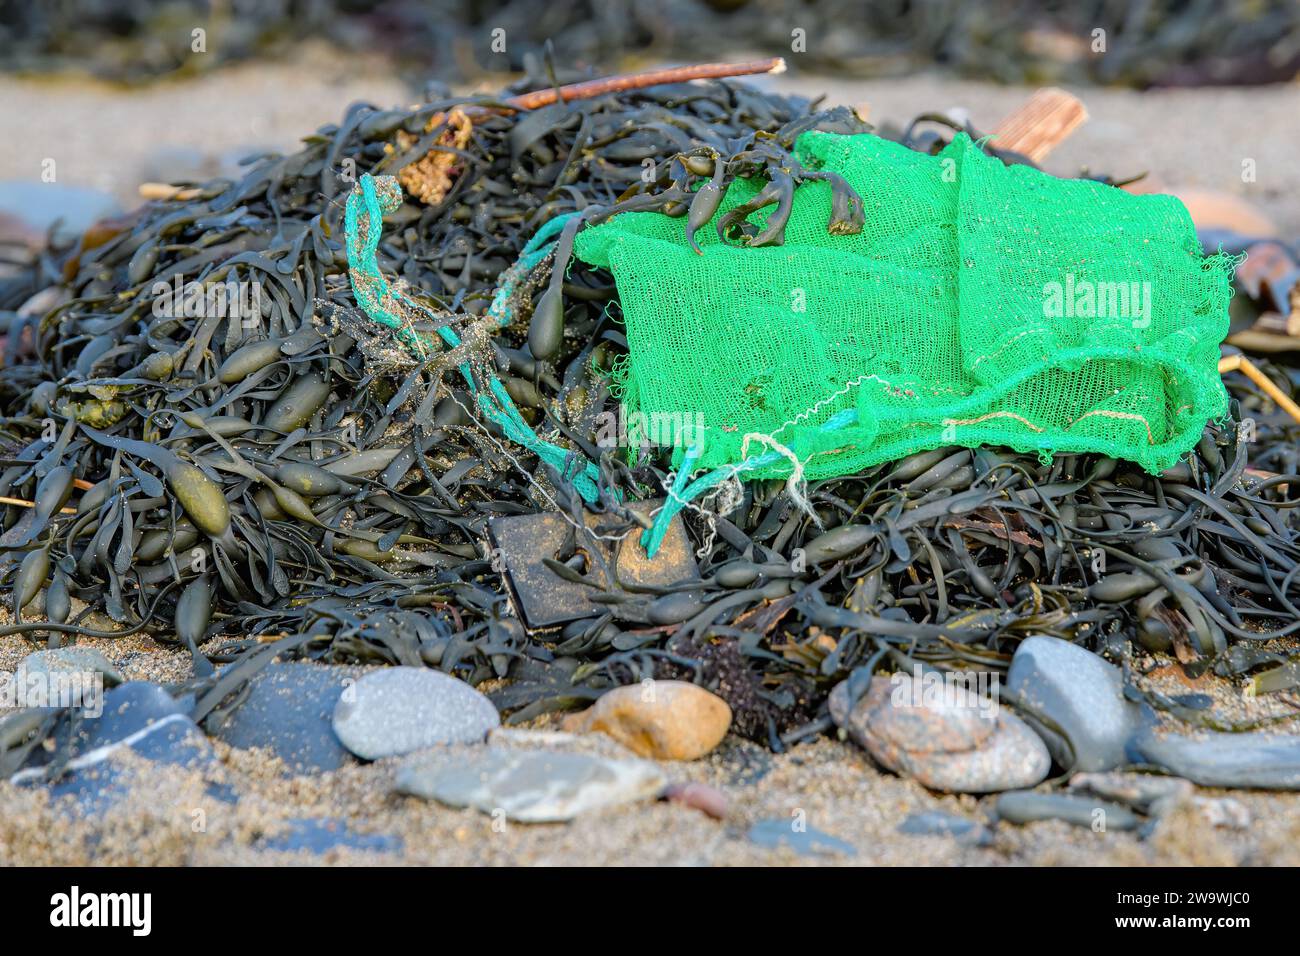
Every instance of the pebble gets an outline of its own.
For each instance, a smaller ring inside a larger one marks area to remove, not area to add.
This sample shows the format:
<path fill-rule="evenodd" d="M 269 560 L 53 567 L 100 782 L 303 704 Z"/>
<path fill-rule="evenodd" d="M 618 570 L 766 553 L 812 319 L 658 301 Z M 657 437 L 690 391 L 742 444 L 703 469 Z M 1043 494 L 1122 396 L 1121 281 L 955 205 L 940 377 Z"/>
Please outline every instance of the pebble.
<path fill-rule="evenodd" d="M 75 748 L 77 754 L 118 744 L 156 724 L 166 721 L 173 723 L 179 717 L 189 720 L 187 706 L 174 698 L 160 685 L 145 681 L 130 681 L 105 693 L 103 713 L 98 719 L 84 721 L 83 728 L 85 735 Z"/>
<path fill-rule="evenodd" d="M 1257 733 L 1210 733 L 1200 736 L 1165 735 L 1149 730 L 1136 737 L 1132 745 L 1142 759 L 1203 786 L 1247 789 L 1300 790 L 1300 736 Z"/>
<path fill-rule="evenodd" d="M 74 755 L 65 767 L 66 773 L 48 789 L 52 800 L 71 795 L 73 812 L 85 815 L 100 814 L 128 798 L 137 784 L 138 774 L 135 768 L 127 769 L 110 759 L 125 749 L 154 763 L 183 767 L 190 770 L 206 771 L 217 766 L 209 740 L 178 703 L 161 686 L 145 682 L 127 682 L 105 694 L 103 716 L 83 721 L 71 748 Z M 36 786 L 44 782 L 44 768 L 38 766 L 19 771 L 10 781 L 21 786 Z M 213 787 L 212 796 L 233 802 L 233 798 Z"/>
<path fill-rule="evenodd" d="M 1050 768 L 1049 755 L 1041 740 L 1014 713 L 962 686 L 948 690 L 937 700 L 924 693 L 913 696 L 912 676 L 904 674 L 873 678 L 869 688 L 849 714 L 848 684 L 844 681 L 833 690 L 829 700 L 832 719 L 885 768 L 913 779 L 935 791 L 980 793 L 1030 787 L 1044 780 Z"/>
<path fill-rule="evenodd" d="M 1056 637 L 1034 636 L 1023 641 L 1017 649 L 1009 669 L 1004 697 L 1011 701 L 1043 739 L 1057 764 L 1069 771 L 1108 771 L 1126 763 L 1126 742 L 1144 725 L 1142 711 L 1137 704 L 1124 698 L 1121 671 L 1098 656 L 1081 647 Z"/>
<path fill-rule="evenodd" d="M 1207 710 L 1213 707 L 1213 698 L 1206 694 L 1198 693 L 1188 693 L 1186 694 L 1174 695 L 1172 698 L 1175 702 L 1185 707 L 1195 710 Z"/>
<path fill-rule="evenodd" d="M 333 728 L 342 744 L 355 755 L 365 760 L 401 755 L 437 745 L 482 742 L 490 731 L 501 723 L 496 709 L 486 697 L 466 683 L 439 671 L 416 667 L 398 666 L 375 671 L 365 675 L 340 696 L 333 715 Z"/>
<path fill-rule="evenodd" d="M 796 826 L 794 820 L 777 818 L 761 820 L 752 825 L 747 834 L 748 841 L 758 845 L 771 848 L 788 848 L 801 856 L 856 855 L 856 849 L 845 841 L 806 825 Z"/>
<path fill-rule="evenodd" d="M 399 768 L 396 779 L 397 792 L 437 801 L 453 807 L 472 807 L 491 816 L 501 812 L 510 820 L 530 823 L 565 822 L 587 812 L 659 795 L 666 781 L 656 765 L 642 760 L 614 760 L 580 753 L 514 750 L 489 746 L 465 759 L 432 754 L 414 758 Z"/>
<path fill-rule="evenodd" d="M 1038 793 L 1031 791 L 1012 791 L 999 795 L 996 804 L 996 813 L 1000 819 L 1019 824 L 1045 820 L 1062 820 L 1071 824 L 1092 829 L 1097 832 L 1133 830 L 1142 823 L 1138 816 L 1124 806 L 1075 795 Z"/>
<path fill-rule="evenodd" d="M 705 784 L 692 782 L 681 784 L 672 784 L 665 789 L 662 796 L 671 802 L 696 809 L 715 819 L 722 819 L 726 817 L 729 805 L 728 797 L 719 789 Z"/>
<path fill-rule="evenodd" d="M 986 846 L 993 842 L 993 834 L 989 829 L 978 822 L 964 817 L 942 811 L 927 811 L 911 814 L 898 826 L 898 832 L 910 835 L 927 835 L 950 836 L 963 845 Z"/>
<path fill-rule="evenodd" d="M 1099 797 L 1120 802 L 1144 814 L 1148 813 L 1159 804 L 1169 806 L 1191 797 L 1194 792 L 1194 785 L 1186 779 L 1151 774 L 1118 772 L 1076 773 L 1069 781 L 1069 790 L 1092 794 Z"/>
<path fill-rule="evenodd" d="M 601 696 L 592 707 L 567 719 L 564 729 L 580 733 L 601 732 L 615 739 L 640 756 L 662 760 L 694 760 L 709 753 L 723 740 L 729 728 L 732 716 L 730 708 L 720 697 L 696 685 L 684 681 L 657 680 L 642 684 L 617 687 Z"/>
<path fill-rule="evenodd" d="M 290 771 L 299 774 L 336 770 L 353 760 L 333 730 L 332 719 L 337 704 L 346 687 L 359 678 L 362 672 L 355 668 L 273 662 L 250 681 L 248 696 L 229 716 L 224 724 L 212 730 L 213 736 L 236 748 L 263 748 L 280 758 Z"/>
<path fill-rule="evenodd" d="M 13 676 L 16 686 L 24 686 L 30 675 L 37 674 L 45 675 L 54 673 L 70 675 L 77 674 L 92 678 L 96 675 L 102 675 L 104 687 L 110 688 L 123 683 L 125 679 L 110 662 L 98 650 L 73 645 L 64 647 L 36 651 L 26 656 L 19 664 Z"/>

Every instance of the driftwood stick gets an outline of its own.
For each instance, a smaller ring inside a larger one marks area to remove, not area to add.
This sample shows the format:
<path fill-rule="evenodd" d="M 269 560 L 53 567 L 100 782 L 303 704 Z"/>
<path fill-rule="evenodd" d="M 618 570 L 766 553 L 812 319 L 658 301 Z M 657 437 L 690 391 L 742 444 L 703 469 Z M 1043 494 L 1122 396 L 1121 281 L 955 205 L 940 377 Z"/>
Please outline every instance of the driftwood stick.
<path fill-rule="evenodd" d="M 551 105 L 561 99 L 566 102 L 596 97 L 611 92 L 620 92 L 699 79 L 712 79 L 738 76 L 784 72 L 786 66 L 783 57 L 728 64 L 718 63 L 669 68 L 636 74 L 614 76 L 570 84 L 553 89 L 535 91 L 508 99 L 506 103 L 517 110 L 531 110 Z"/>
<path fill-rule="evenodd" d="M 1000 150 L 1009 150 L 1024 155 L 1038 164 L 1088 118 L 1087 110 L 1079 99 L 1066 91 L 1056 88 L 1044 88 L 1038 90 L 1020 107 L 1001 122 L 993 132 L 993 145 Z"/>

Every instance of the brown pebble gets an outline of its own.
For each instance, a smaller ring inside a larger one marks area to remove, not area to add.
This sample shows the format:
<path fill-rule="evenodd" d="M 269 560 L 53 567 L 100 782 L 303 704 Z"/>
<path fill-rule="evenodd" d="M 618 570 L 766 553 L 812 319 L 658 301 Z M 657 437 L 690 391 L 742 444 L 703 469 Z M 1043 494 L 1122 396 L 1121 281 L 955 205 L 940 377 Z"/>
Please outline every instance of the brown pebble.
<path fill-rule="evenodd" d="M 693 684 L 680 681 L 658 680 L 613 689 L 599 698 L 594 706 L 567 719 L 564 724 L 564 730 L 580 733 L 603 732 L 641 756 L 663 760 L 693 760 L 712 751 L 725 736 L 731 721 L 731 709 L 721 698 Z"/>

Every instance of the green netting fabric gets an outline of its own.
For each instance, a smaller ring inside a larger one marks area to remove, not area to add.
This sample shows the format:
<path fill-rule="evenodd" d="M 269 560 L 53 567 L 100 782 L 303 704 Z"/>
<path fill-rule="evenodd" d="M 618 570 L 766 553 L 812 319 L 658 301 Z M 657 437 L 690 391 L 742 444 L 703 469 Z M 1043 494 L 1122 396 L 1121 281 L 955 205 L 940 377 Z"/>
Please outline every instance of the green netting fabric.
<path fill-rule="evenodd" d="M 799 187 L 783 246 L 751 249 L 721 243 L 711 224 L 696 234 L 705 254 L 694 254 L 685 240 L 685 219 L 629 212 L 578 235 L 578 256 L 613 271 L 626 320 L 629 355 L 621 384 L 624 404 L 660 440 L 671 434 L 677 464 L 706 469 L 748 460 L 742 478 L 790 476 L 797 458 L 807 478 L 838 476 L 919 450 L 950 444 L 995 444 L 1043 452 L 1099 452 L 1135 461 L 1153 473 L 1169 467 L 1195 443 L 1207 421 L 1226 412 L 1226 395 L 1217 371 L 1218 345 L 1227 331 L 1232 259 L 1203 256 L 1188 212 L 1173 196 L 1135 196 L 1097 182 L 1057 179 L 1025 166 L 1006 167 L 961 134 L 936 157 L 873 136 L 806 133 L 796 144 L 800 162 L 842 174 L 863 197 L 867 224 L 858 236 L 829 236 L 831 188 L 823 182 Z M 733 183 L 718 215 L 751 197 L 763 183 Z"/>

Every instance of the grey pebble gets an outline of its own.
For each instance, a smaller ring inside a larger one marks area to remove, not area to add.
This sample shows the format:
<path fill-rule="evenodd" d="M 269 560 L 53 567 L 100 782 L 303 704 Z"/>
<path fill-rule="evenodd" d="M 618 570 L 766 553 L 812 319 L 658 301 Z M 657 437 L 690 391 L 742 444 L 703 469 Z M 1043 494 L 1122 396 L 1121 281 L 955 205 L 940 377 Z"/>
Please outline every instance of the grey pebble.
<path fill-rule="evenodd" d="M 308 773 L 335 770 L 352 761 L 352 757 L 340 741 L 333 728 L 332 719 L 338 702 L 346 687 L 360 678 L 362 671 L 353 668 L 294 663 L 271 663 L 250 681 L 248 696 L 219 727 L 211 728 L 213 736 L 236 748 L 264 748 L 280 758 L 292 773 Z"/>
<path fill-rule="evenodd" d="M 1300 790 L 1300 736 L 1258 733 L 1209 733 L 1198 736 L 1162 734 L 1149 730 L 1135 738 L 1132 745 L 1142 759 L 1203 786 L 1231 788 L 1249 788 L 1279 790 Z"/>
<path fill-rule="evenodd" d="M 1043 738 L 1056 763 L 1067 770 L 1098 771 L 1114 769 L 1126 762 L 1126 743 L 1144 724 L 1144 714 L 1137 704 L 1124 698 L 1121 671 L 1090 651 L 1059 638 L 1033 635 L 1018 646 L 1008 673 L 1005 697 L 1017 706 L 1031 727 Z"/>
<path fill-rule="evenodd" d="M 1090 828 L 1098 832 L 1130 830 L 1137 828 L 1141 822 L 1140 818 L 1128 809 L 1119 805 L 1081 796 L 1041 793 L 1030 791 L 1011 791 L 1000 795 L 995 805 L 999 819 L 1018 824 L 1047 820 L 1061 820 L 1077 826 Z"/>
<path fill-rule="evenodd" d="M 416 667 L 399 666 L 372 672 L 361 678 L 340 697 L 334 711 L 332 725 L 339 739 L 348 750 L 365 760 L 401 755 L 438 745 L 483 742 L 490 731 L 501 724 L 495 708 L 485 696 L 466 683 L 439 671 Z"/>
<path fill-rule="evenodd" d="M 487 814 L 503 813 L 507 819 L 528 823 L 565 822 L 587 812 L 627 802 L 658 796 L 667 782 L 658 767 L 649 761 L 610 759 L 582 753 L 488 747 L 466 758 L 439 754 L 414 757 L 399 769 L 396 779 L 396 791 L 457 807 L 471 807 Z"/>
<path fill-rule="evenodd" d="M 761 819 L 748 830 L 747 838 L 751 843 L 770 848 L 788 848 L 801 856 L 856 855 L 856 849 L 845 841 L 811 827 L 797 826 L 793 819 Z"/>

